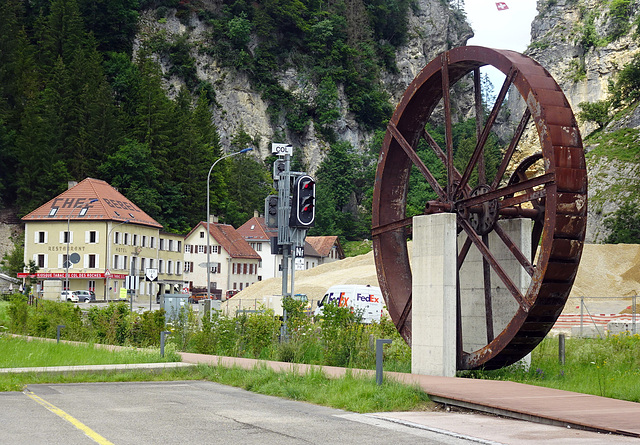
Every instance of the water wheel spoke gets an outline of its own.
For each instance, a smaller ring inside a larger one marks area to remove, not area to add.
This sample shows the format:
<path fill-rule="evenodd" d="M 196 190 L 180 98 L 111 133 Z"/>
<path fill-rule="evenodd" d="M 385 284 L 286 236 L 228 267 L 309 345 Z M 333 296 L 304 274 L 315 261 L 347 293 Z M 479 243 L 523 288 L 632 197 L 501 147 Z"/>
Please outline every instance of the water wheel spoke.
<path fill-rule="evenodd" d="M 499 224 L 494 225 L 494 230 L 499 237 L 510 251 L 512 252 L 514 256 L 530 276 L 534 276 L 535 268 L 526 256 L 523 254 L 510 237 Z"/>
<path fill-rule="evenodd" d="M 491 290 L 491 273 L 490 264 L 484 256 L 483 259 L 483 282 L 484 288 L 485 310 L 485 320 L 487 339 L 487 344 L 494 340 L 493 317 L 493 310 Z M 489 248 L 489 244 L 488 235 L 482 235 L 482 242 Z"/>
<path fill-rule="evenodd" d="M 535 257 L 537 250 L 542 234 L 544 226 L 542 218 L 535 219 L 534 225 L 531 236 L 531 258 L 530 256 L 531 261 L 535 261 Z"/>
<path fill-rule="evenodd" d="M 453 145 L 453 143 L 451 109 L 449 71 L 448 62 L 449 58 L 449 54 L 446 50 L 442 55 L 441 60 L 442 86 L 444 111 L 445 131 L 446 153 L 447 188 L 447 198 L 451 199 L 455 196 L 454 187 Z"/>
<path fill-rule="evenodd" d="M 544 189 L 534 191 L 531 193 L 526 193 L 527 190 L 538 186 L 550 184 L 554 181 L 555 177 L 554 173 L 547 173 L 529 179 L 525 181 L 492 190 L 486 193 L 462 199 L 457 204 L 458 208 L 468 208 L 482 204 L 486 202 L 498 199 L 504 201 L 505 204 L 501 204 L 501 207 L 505 207 L 539 198 L 545 195 Z M 515 193 L 526 192 L 522 195 L 514 196 Z"/>
<path fill-rule="evenodd" d="M 478 249 L 482 255 L 488 262 L 493 270 L 520 306 L 523 311 L 528 312 L 531 305 L 527 301 L 508 275 L 490 251 L 487 245 L 482 241 L 468 221 L 462 218 L 457 221 L 462 227 L 469 238 Z"/>
<path fill-rule="evenodd" d="M 475 116 L 476 114 L 476 140 L 480 140 L 482 133 L 483 111 L 480 68 L 478 67 L 473 70 L 474 88 Z M 480 156 L 478 162 L 478 180 L 479 184 L 486 184 L 486 172 L 484 156 Z"/>
<path fill-rule="evenodd" d="M 492 190 L 497 188 L 505 173 L 510 163 L 516 148 L 525 130 L 531 116 L 530 109 L 526 108 L 524 113 L 506 151 L 495 177 L 491 186 Z"/>
<path fill-rule="evenodd" d="M 441 199 L 446 199 L 446 194 L 431 172 L 419 157 L 416 152 L 392 122 L 390 122 L 387 128 L 401 147 L 407 156 L 418 169 L 425 178 L 434 191 L 436 192 Z"/>
<path fill-rule="evenodd" d="M 395 221 L 372 228 L 372 234 L 373 236 L 403 228 L 407 226 L 411 226 L 414 219 L 410 217 L 399 220 Z"/>
<path fill-rule="evenodd" d="M 507 76 L 503 84 L 496 100 L 493 108 L 488 117 L 481 134 L 476 143 L 476 146 L 461 178 L 456 191 L 466 186 L 471 176 L 473 170 L 478 162 L 479 158 L 483 155 L 485 145 L 496 118 L 500 110 L 502 104 L 517 72 L 517 70 L 511 70 Z"/>
<path fill-rule="evenodd" d="M 447 163 L 447 158 L 444 152 L 428 131 L 423 130 L 421 134 L 422 137 L 427 143 L 434 153 L 443 164 L 446 169 Z M 460 172 L 456 168 L 455 166 L 452 166 L 452 174 L 454 175 L 453 179 L 456 181 L 460 180 L 461 176 Z M 467 184 L 466 191 L 467 193 L 471 193 L 471 189 Z"/>

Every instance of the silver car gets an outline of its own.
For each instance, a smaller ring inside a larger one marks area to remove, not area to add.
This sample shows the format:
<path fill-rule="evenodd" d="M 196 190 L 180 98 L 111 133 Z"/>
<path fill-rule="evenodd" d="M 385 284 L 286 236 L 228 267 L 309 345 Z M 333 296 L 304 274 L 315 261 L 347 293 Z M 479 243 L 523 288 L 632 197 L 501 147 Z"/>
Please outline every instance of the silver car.
<path fill-rule="evenodd" d="M 61 292 L 60 300 L 63 301 L 72 302 L 76 303 L 79 301 L 79 297 L 74 293 L 77 291 L 70 291 L 66 290 Z"/>

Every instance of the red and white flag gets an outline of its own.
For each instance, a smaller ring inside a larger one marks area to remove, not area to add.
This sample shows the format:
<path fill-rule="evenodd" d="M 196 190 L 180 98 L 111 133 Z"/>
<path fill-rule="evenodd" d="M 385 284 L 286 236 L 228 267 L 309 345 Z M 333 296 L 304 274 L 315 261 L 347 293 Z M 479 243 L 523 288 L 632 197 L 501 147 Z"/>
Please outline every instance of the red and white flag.
<path fill-rule="evenodd" d="M 497 2 L 495 3 L 498 10 L 499 11 L 505 10 L 509 9 L 507 4 L 504 2 Z"/>

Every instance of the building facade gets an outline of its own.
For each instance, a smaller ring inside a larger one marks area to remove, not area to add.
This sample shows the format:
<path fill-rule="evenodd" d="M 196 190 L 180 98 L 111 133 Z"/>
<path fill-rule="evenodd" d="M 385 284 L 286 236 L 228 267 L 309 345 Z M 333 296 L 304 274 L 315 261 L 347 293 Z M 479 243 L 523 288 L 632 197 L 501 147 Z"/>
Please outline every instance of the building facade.
<path fill-rule="evenodd" d="M 216 298 L 224 299 L 262 279 L 259 273 L 261 262 L 261 258 L 256 252 L 240 235 L 236 229 L 229 225 L 215 222 L 209 223 L 209 232 L 207 236 L 207 222 L 201 222 L 184 238 L 184 278 L 192 292 L 207 292 L 207 280 L 209 276 L 209 292 Z M 209 273 L 207 278 L 207 268 L 209 268 Z"/>
<path fill-rule="evenodd" d="M 160 289 L 183 288 L 181 255 L 183 236 L 160 233 L 162 226 L 106 182 L 92 178 L 88 178 L 77 184 L 70 184 L 69 189 L 27 215 L 22 219 L 25 224 L 25 265 L 32 259 L 39 269 L 35 277 L 39 294 L 46 298 L 57 298 L 62 290 L 87 290 L 95 292 L 97 299 L 111 300 L 119 298 L 127 276 L 139 277 L 139 283 L 136 294 L 141 298 L 154 296 Z M 144 282 L 146 269 L 160 268 L 161 263 L 165 272 L 159 273 L 157 282 Z M 168 247 L 170 240 L 173 250 L 160 248 L 166 243 Z M 18 276 L 24 279 L 27 275 L 26 271 Z"/>

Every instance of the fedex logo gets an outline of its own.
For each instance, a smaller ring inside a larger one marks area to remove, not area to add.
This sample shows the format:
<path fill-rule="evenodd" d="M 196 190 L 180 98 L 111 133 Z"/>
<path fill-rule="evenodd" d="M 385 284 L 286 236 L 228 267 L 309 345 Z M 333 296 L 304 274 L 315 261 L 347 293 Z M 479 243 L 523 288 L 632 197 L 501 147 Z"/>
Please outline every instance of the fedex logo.
<path fill-rule="evenodd" d="M 345 292 L 341 292 L 338 294 L 334 294 L 332 293 L 329 295 L 328 302 L 335 302 L 337 303 L 339 307 L 348 307 L 348 303 L 349 297 L 345 296 Z"/>
<path fill-rule="evenodd" d="M 370 295 L 361 294 L 357 294 L 357 300 L 359 301 L 363 301 L 371 303 L 379 303 L 379 298 L 374 296 L 375 295 L 368 294 Z"/>

